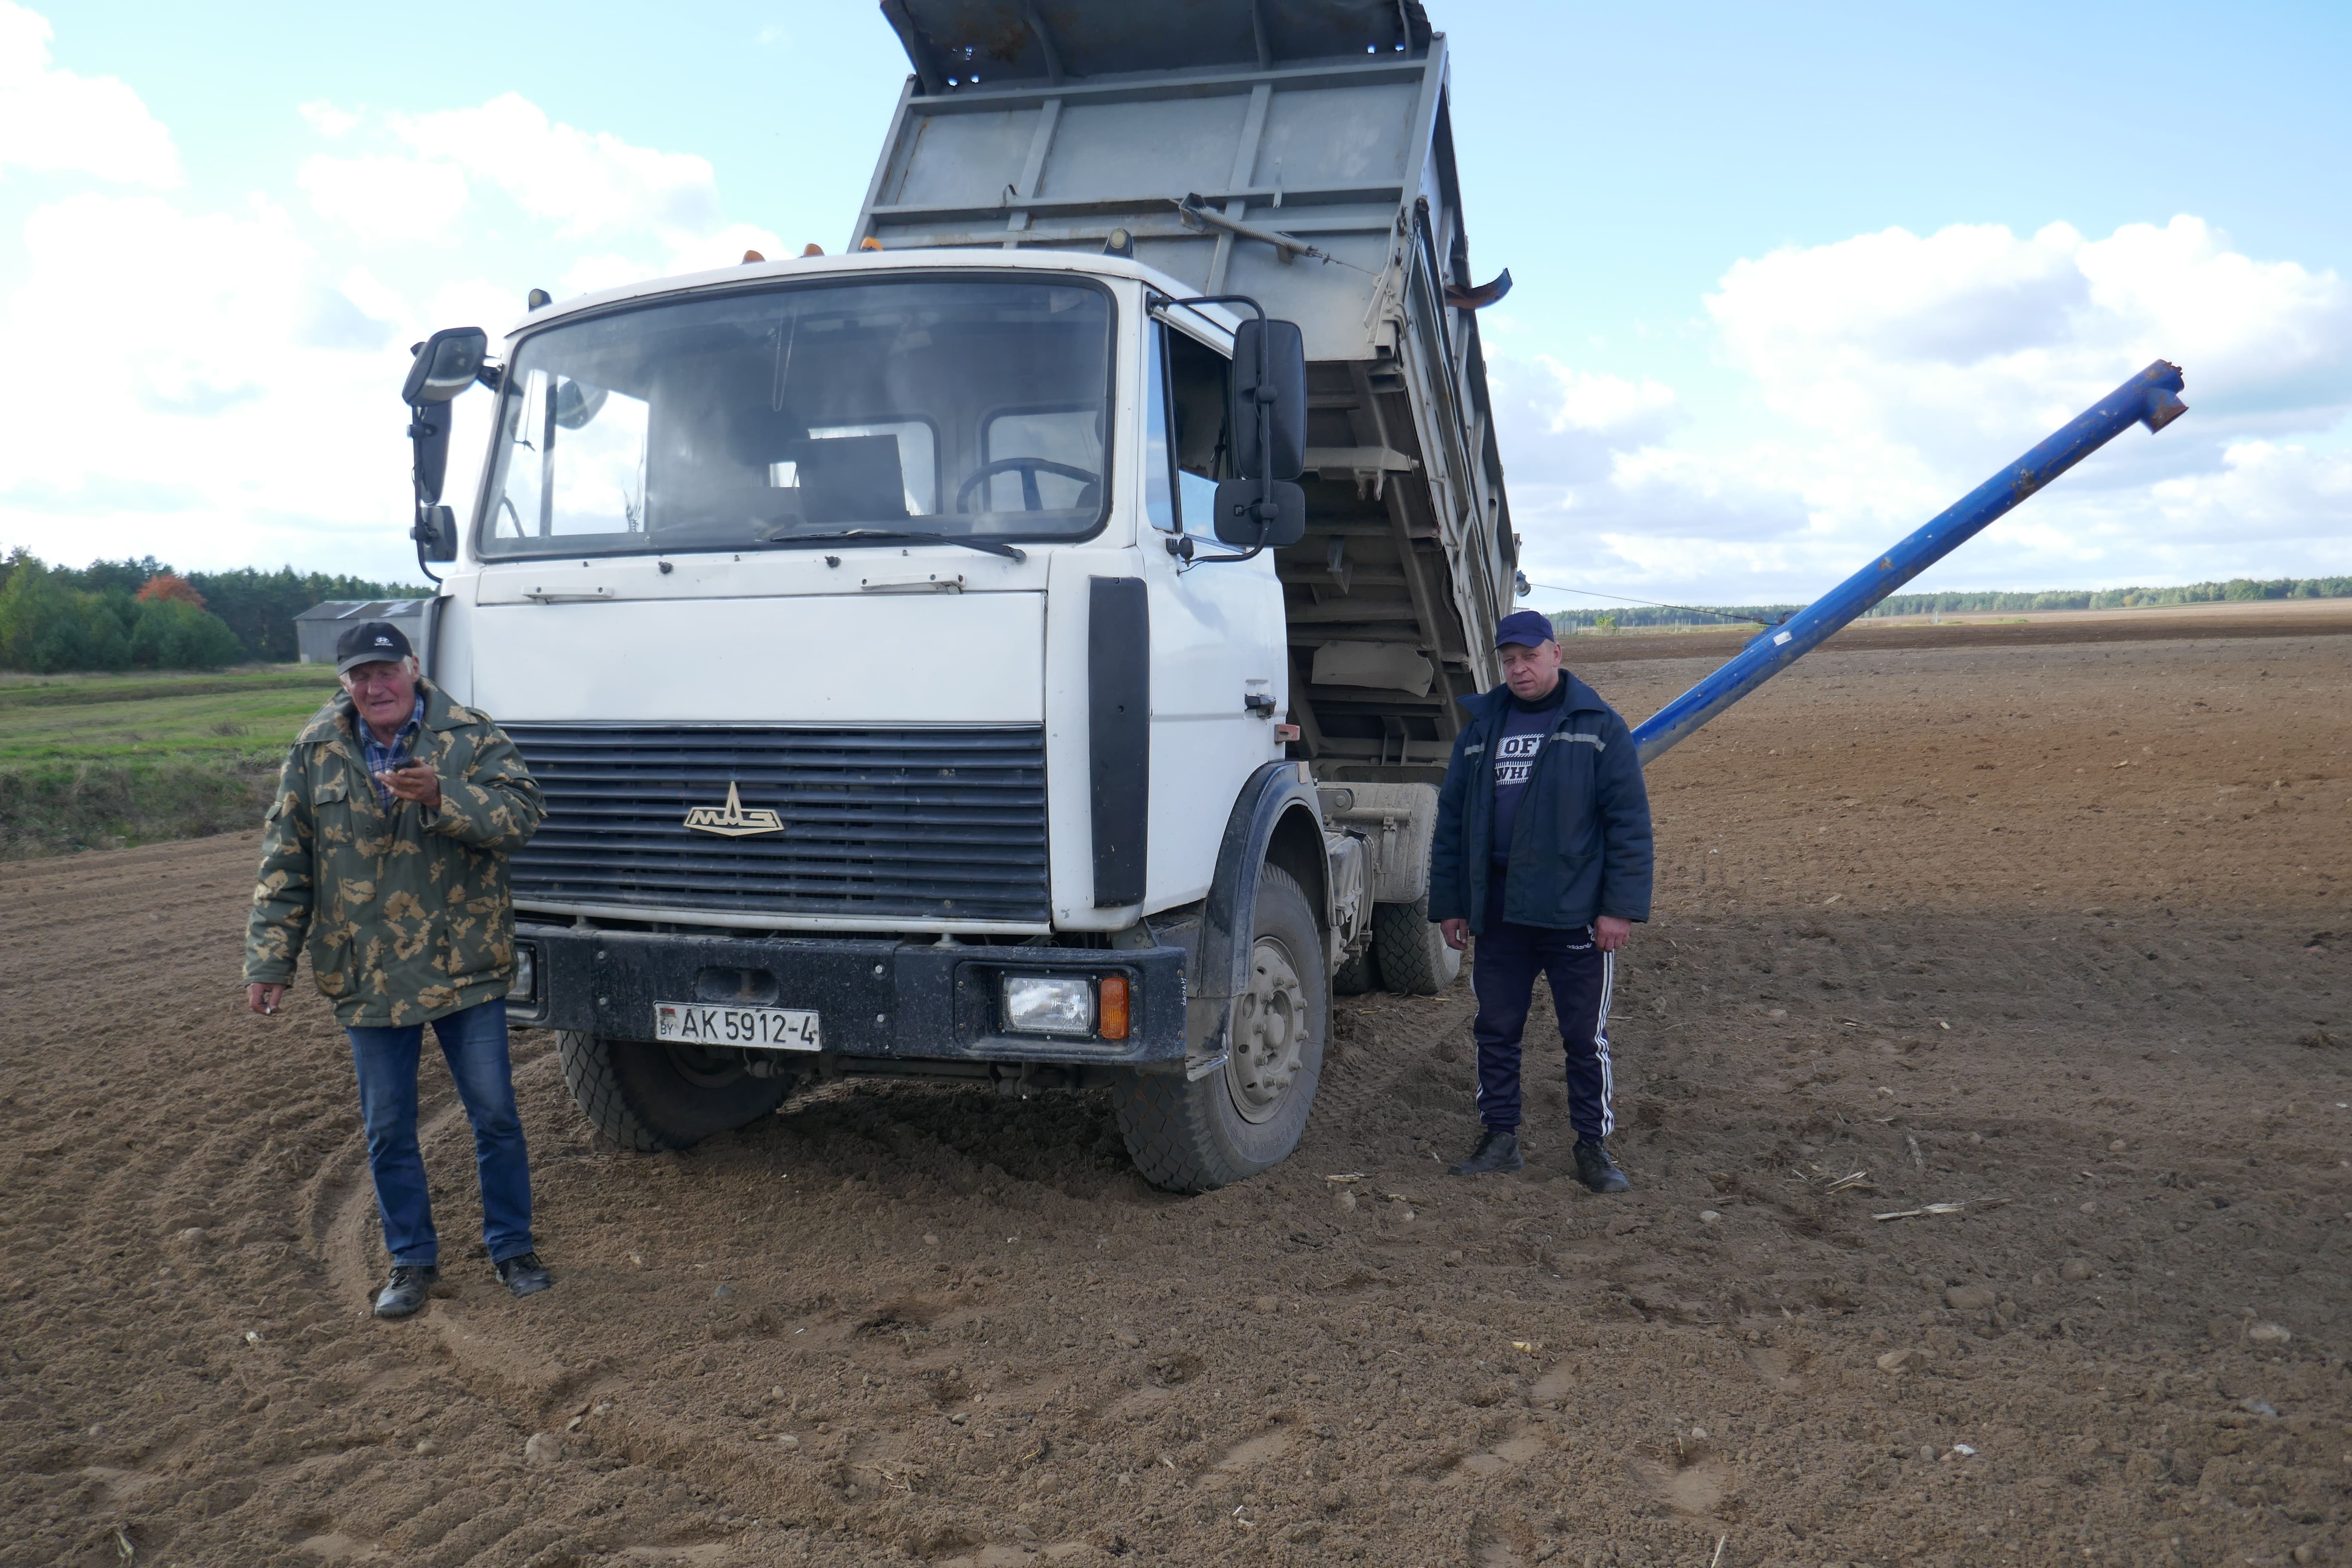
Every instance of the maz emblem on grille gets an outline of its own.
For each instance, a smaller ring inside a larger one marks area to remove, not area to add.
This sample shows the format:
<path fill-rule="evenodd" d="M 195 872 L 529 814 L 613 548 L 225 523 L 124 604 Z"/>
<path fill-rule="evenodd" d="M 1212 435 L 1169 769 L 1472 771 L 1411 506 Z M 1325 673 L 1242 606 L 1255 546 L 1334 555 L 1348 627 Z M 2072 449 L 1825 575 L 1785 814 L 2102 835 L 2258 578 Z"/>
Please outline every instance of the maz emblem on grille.
<path fill-rule="evenodd" d="M 784 825 L 778 812 L 766 808 L 745 809 L 740 804 L 736 783 L 730 779 L 725 807 L 697 806 L 690 809 L 684 819 L 684 826 L 690 830 L 729 837 L 744 837 L 782 833 Z"/>

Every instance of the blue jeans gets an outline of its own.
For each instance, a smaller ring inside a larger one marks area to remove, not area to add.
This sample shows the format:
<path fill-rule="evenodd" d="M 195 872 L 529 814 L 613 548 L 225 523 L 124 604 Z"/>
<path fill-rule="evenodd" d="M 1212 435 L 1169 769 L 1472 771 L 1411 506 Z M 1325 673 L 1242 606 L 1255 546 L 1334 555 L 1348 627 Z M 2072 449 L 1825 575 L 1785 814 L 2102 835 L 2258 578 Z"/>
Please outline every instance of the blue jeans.
<path fill-rule="evenodd" d="M 1565 1052 L 1565 1076 L 1572 1126 L 1580 1141 L 1601 1142 L 1613 1131 L 1612 1076 L 1607 1025 L 1613 986 L 1614 954 L 1600 951 L 1590 928 L 1556 930 L 1513 924 L 1502 919 L 1501 868 L 1496 868 L 1484 933 L 1477 937 L 1472 959 L 1473 986 L 1478 1005 L 1474 1026 L 1478 1068 L 1477 1108 L 1484 1126 L 1514 1130 L 1520 1124 L 1522 1036 L 1538 974 L 1550 982 Z"/>
<path fill-rule="evenodd" d="M 528 1157 L 510 1077 L 505 1004 L 501 998 L 435 1020 L 432 1026 L 473 1129 L 484 1218 L 484 1238 L 494 1263 L 533 1250 Z M 438 1247 L 417 1136 L 418 1071 L 424 1027 L 349 1027 L 366 1134 L 370 1164 L 386 1245 L 394 1265 L 437 1266 Z"/>

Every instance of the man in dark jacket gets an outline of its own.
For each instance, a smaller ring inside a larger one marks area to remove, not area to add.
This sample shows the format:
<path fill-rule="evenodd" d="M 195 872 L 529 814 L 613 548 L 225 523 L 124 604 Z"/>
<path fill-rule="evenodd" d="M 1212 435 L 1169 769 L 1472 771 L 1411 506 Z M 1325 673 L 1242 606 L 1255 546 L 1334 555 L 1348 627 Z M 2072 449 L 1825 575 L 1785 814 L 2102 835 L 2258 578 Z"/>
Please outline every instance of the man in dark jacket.
<path fill-rule="evenodd" d="M 1521 1037 L 1538 972 L 1549 977 L 1566 1051 L 1566 1073 L 1578 1178 L 1595 1193 L 1622 1193 L 1630 1185 L 1605 1149 L 1612 1126 L 1608 1026 L 1615 953 L 1650 910 L 1654 838 L 1640 763 L 1626 724 L 1591 688 L 1562 668 L 1562 650 L 1546 616 L 1523 610 L 1502 618 L 1496 634 L 1506 686 L 1461 701 L 1472 717 L 1457 737 L 1441 795 L 1432 859 L 1429 913 L 1456 951 L 1477 937 L 1473 973 L 1482 1137 L 1453 1173 L 1468 1175 L 1519 1170 Z"/>

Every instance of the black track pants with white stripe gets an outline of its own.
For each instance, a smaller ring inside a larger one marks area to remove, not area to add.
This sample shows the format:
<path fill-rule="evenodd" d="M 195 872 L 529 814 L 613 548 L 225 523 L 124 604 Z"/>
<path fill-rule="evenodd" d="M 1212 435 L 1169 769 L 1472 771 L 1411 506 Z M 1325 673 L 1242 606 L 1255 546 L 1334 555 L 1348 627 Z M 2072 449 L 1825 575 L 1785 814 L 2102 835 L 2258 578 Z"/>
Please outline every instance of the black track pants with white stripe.
<path fill-rule="evenodd" d="M 1490 1128 L 1513 1129 L 1520 1124 L 1522 1036 L 1538 975 L 1549 978 L 1562 1034 L 1570 1120 L 1579 1139 L 1599 1142 L 1613 1131 L 1612 1067 L 1607 1030 L 1616 955 L 1600 951 L 1590 929 L 1551 930 L 1508 923 L 1500 919 L 1499 873 L 1485 931 L 1476 940 L 1472 956 L 1473 987 L 1478 1005 L 1474 1028 L 1478 1061 L 1477 1107 L 1482 1122 Z"/>

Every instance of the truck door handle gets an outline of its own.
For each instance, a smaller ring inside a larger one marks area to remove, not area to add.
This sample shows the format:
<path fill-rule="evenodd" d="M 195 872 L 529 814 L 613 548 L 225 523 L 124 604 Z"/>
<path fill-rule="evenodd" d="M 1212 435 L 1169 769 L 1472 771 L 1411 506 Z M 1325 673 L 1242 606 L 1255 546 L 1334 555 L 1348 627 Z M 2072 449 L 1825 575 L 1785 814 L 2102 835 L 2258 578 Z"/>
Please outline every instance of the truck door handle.
<path fill-rule="evenodd" d="M 1270 694 L 1254 692 L 1244 695 L 1244 707 L 1246 711 L 1260 718 L 1272 718 L 1276 710 L 1276 701 Z"/>

